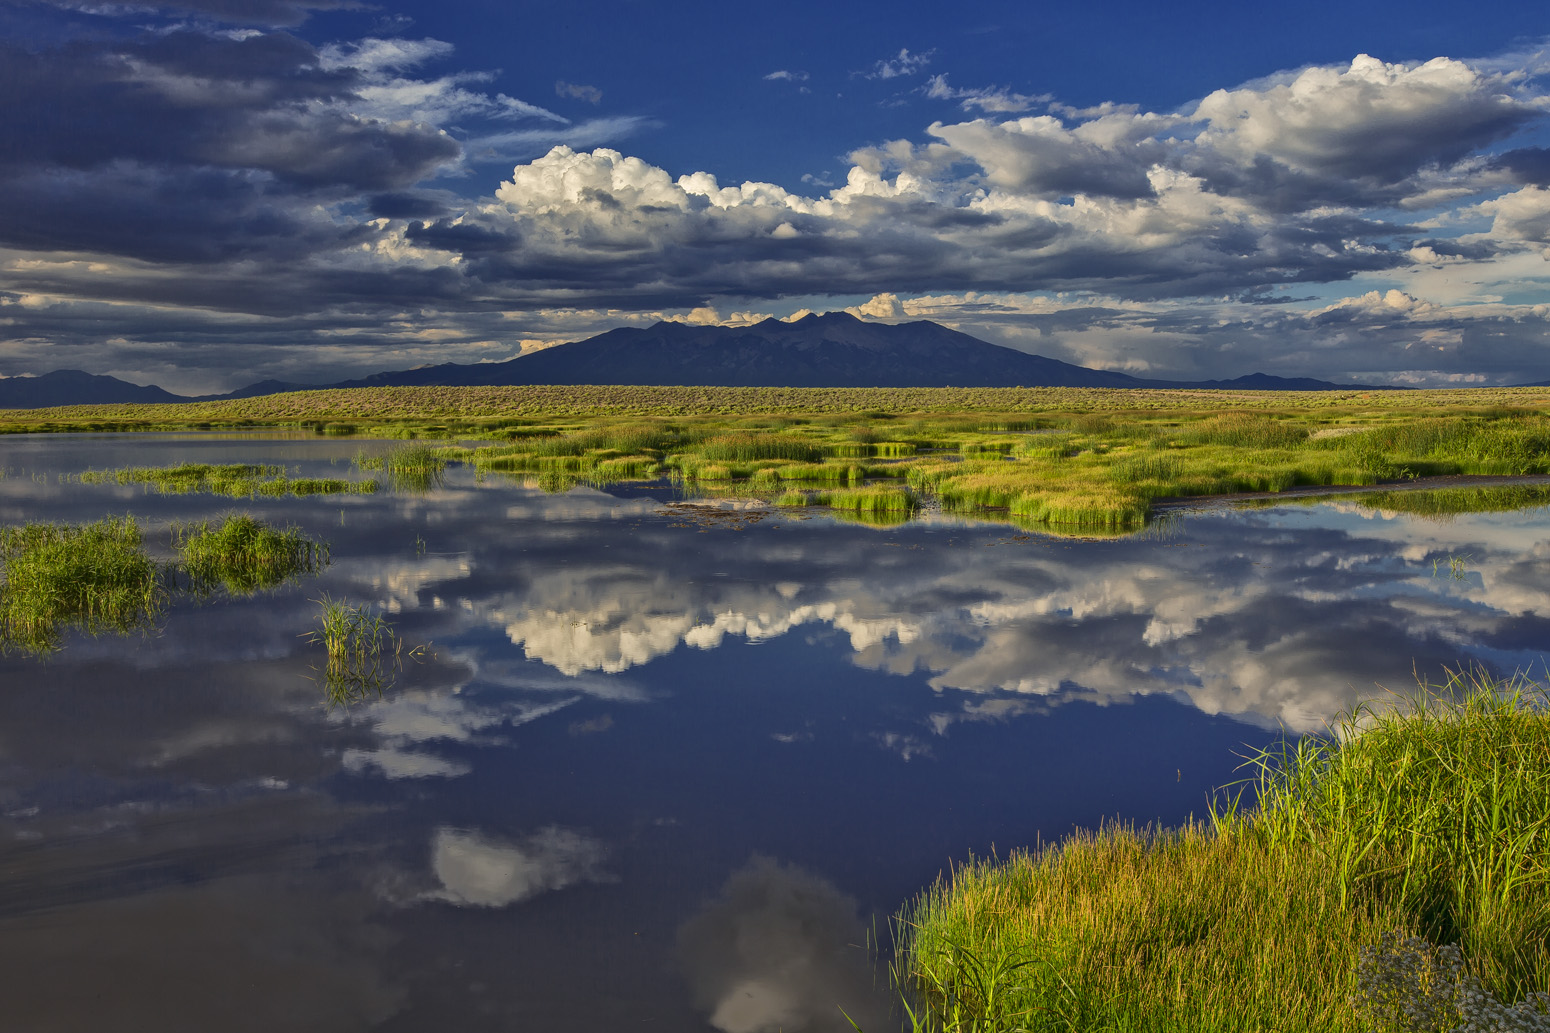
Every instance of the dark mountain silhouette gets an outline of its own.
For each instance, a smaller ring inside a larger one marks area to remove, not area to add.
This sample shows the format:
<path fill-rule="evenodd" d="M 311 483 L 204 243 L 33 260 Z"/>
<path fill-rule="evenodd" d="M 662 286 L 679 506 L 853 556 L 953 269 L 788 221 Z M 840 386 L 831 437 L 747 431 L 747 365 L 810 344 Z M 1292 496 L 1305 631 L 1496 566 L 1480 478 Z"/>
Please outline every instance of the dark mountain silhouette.
<path fill-rule="evenodd" d="M 274 394 L 318 389 L 318 385 L 308 385 L 276 380 L 268 379 L 222 394 L 204 395 L 177 399 L 191 401 L 212 401 L 258 397 Z"/>
<path fill-rule="evenodd" d="M 864 321 L 845 313 L 807 316 L 793 322 L 770 319 L 748 327 L 703 326 L 664 321 L 647 328 L 619 328 L 578 343 L 557 346 L 505 362 L 470 365 L 449 364 L 373 375 L 338 386 L 475 385 L 544 384 L 842 387 L 985 386 L 1036 386 L 1137 387 L 1143 383 L 1127 375 L 1090 369 L 994 345 L 928 321 L 893 325 Z"/>
<path fill-rule="evenodd" d="M 992 344 L 929 321 L 894 324 L 867 322 L 845 313 L 829 313 L 787 322 L 771 318 L 749 327 L 704 326 L 664 321 L 647 328 L 622 328 L 499 363 L 443 364 L 389 372 L 317 387 L 587 385 L 831 387 L 1003 387 L 1198 388 L 1254 390 L 1324 390 L 1365 388 L 1306 378 L 1289 379 L 1258 373 L 1230 380 L 1184 382 L 1143 379 L 1116 372 L 1096 370 Z M 161 391 L 158 397 L 90 400 L 169 401 L 244 398 L 310 388 L 270 379 L 226 394 L 184 400 Z M 0 395 L 0 406 L 69 404 L 68 400 L 9 402 Z M 111 382 L 132 391 L 154 391 L 104 377 L 90 379 Z"/>
<path fill-rule="evenodd" d="M 188 400 L 155 386 L 139 386 L 111 376 L 89 374 L 78 370 L 57 370 L 40 376 L 0 378 L 0 408 L 41 408 L 65 405 L 88 404 L 150 403 L 182 402 Z"/>
<path fill-rule="evenodd" d="M 1303 378 L 1293 380 L 1258 373 L 1234 380 L 1184 383 L 1136 378 L 1125 374 L 1088 368 L 996 345 L 928 321 L 894 324 L 866 322 L 846 313 L 829 313 L 786 322 L 772 318 L 748 327 L 700 326 L 664 321 L 647 328 L 619 328 L 580 342 L 557 346 L 505 362 L 468 365 L 446 364 L 377 374 L 331 386 L 467 386 L 541 384 L 841 387 L 1018 386 L 1232 388 L 1255 390 L 1323 390 L 1356 387 Z"/>

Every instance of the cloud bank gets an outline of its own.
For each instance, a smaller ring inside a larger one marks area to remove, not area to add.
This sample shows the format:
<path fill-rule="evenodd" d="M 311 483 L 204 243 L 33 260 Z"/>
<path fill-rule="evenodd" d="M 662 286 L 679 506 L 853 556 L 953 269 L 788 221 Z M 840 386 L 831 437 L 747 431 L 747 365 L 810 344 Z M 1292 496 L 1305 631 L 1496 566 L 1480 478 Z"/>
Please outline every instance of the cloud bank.
<path fill-rule="evenodd" d="M 443 40 L 373 37 L 313 44 L 292 29 L 333 3 L 188 3 L 162 8 L 249 27 L 238 30 L 180 22 L 41 45 L 0 44 L 0 128 L 10 144 L 0 156 L 0 374 L 79 366 L 199 389 L 275 375 L 316 380 L 420 362 L 510 357 L 529 347 L 699 309 L 781 313 L 891 294 L 960 329 L 1062 359 L 1181 378 L 1252 371 L 1384 378 L 1397 382 L 1501 382 L 1550 376 L 1543 291 L 1550 278 L 1550 151 L 1544 146 L 1549 102 L 1534 58 L 1390 63 L 1368 55 L 1220 88 L 1174 111 L 1147 111 L 1119 100 L 1080 109 L 1005 87 L 956 85 L 943 70 L 900 96 L 923 109 L 919 135 L 856 147 L 836 185 L 809 194 L 759 180 L 723 183 L 713 169 L 666 170 L 622 146 L 656 124 L 643 113 L 605 107 L 598 87 L 556 80 L 554 98 L 598 109 L 583 120 L 493 88 L 491 71 L 456 68 L 457 51 Z M 903 50 L 857 75 L 918 83 L 936 52 Z M 1409 308 L 1361 304 L 1396 291 L 1416 300 Z M 809 73 L 780 68 L 763 79 L 805 84 Z"/>

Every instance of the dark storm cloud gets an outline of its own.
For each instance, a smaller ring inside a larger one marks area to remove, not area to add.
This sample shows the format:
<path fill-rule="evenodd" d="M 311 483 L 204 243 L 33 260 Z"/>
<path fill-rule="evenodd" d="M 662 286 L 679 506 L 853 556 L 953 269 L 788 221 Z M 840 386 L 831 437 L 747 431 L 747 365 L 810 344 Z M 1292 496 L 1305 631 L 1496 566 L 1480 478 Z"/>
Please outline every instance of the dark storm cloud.
<path fill-rule="evenodd" d="M 348 69 L 323 69 L 313 46 L 285 34 L 268 34 L 235 40 L 185 31 L 149 40 L 77 44 L 36 54 L 12 46 L 0 51 L 0 109 L 8 142 L 0 168 L 87 170 L 127 162 L 158 166 L 195 165 L 262 172 L 303 189 L 386 190 L 413 184 L 459 154 L 459 144 L 435 127 L 363 119 L 339 105 L 354 98 L 362 77 Z"/>
<path fill-rule="evenodd" d="M 201 168 L 155 169 L 131 162 L 94 170 L 28 174 L 9 180 L 0 218 L 0 240 L 9 245 L 39 251 L 80 251 L 116 255 L 158 263 L 217 262 L 256 256 L 282 261 L 359 242 L 371 235 L 366 227 L 335 223 L 307 211 L 270 180 L 248 171 Z"/>
<path fill-rule="evenodd" d="M 1520 184 L 1550 187 L 1550 148 L 1529 147 L 1512 150 L 1504 153 L 1493 159 L 1493 166 L 1506 170 Z"/>
<path fill-rule="evenodd" d="M 422 192 L 401 192 L 374 195 L 367 200 L 368 210 L 372 216 L 380 218 L 425 220 L 438 218 L 447 213 L 453 198 L 441 197 Z"/>

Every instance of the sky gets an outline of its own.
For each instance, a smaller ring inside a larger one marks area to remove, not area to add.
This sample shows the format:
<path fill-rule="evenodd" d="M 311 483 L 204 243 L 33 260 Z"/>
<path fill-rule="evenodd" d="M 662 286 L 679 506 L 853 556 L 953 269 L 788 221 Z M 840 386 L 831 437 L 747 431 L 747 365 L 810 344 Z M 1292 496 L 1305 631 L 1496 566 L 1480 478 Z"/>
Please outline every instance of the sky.
<path fill-rule="evenodd" d="M 307 384 L 438 362 L 498 361 L 614 328 L 672 319 L 732 325 L 837 309 L 888 322 L 928 318 L 996 343 L 1088 366 L 1176 380 L 1256 373 L 1418 386 L 1500 385 L 1550 379 L 1550 14 L 1531 4 L 1468 5 L 1421 0 L 1257 6 L 1234 3 L 851 2 L 768 5 L 620 0 L 366 4 L 357 0 L 0 0 L 0 376 L 75 368 L 186 393 L 224 391 L 270 377 Z"/>

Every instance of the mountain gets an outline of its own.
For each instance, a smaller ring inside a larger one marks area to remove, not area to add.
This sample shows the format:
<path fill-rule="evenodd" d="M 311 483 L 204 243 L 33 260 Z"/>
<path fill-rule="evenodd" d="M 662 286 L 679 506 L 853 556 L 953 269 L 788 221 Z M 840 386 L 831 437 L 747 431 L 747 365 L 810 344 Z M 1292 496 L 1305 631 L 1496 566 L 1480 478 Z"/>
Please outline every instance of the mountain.
<path fill-rule="evenodd" d="M 445 364 L 382 373 L 318 387 L 576 385 L 748 386 L 793 387 L 1001 387 L 1196 388 L 1252 390 L 1299 390 L 1376 389 L 1303 378 L 1288 379 L 1257 373 L 1231 380 L 1184 382 L 1143 379 L 1116 372 L 1096 370 L 993 344 L 929 321 L 894 324 L 867 322 L 843 312 L 785 321 L 771 318 L 747 327 L 705 326 L 663 321 L 646 328 L 622 328 L 499 363 Z M 21 401 L 9 401 L 0 393 L 0 407 L 70 404 L 79 401 L 180 401 L 243 398 L 311 388 L 281 381 L 267 380 L 226 394 L 184 399 L 153 388 L 138 388 L 107 377 L 89 377 L 137 392 L 158 392 L 157 397 L 83 398 L 39 402 L 31 392 Z M 0 392 L 9 384 L 39 385 L 53 377 L 88 377 L 80 373 L 65 371 L 23 381 L 0 381 Z"/>
<path fill-rule="evenodd" d="M 1197 382 L 1147 380 L 1112 371 L 1100 371 L 996 345 L 928 321 L 893 324 L 866 322 L 846 313 L 829 313 L 787 322 L 771 318 L 749 327 L 700 326 L 664 321 L 647 328 L 619 328 L 580 342 L 561 345 L 504 362 L 466 365 L 446 364 L 382 373 L 329 386 L 480 386 L 542 384 L 837 387 L 1042 386 L 1125 388 L 1204 388 L 1258 390 L 1332 390 L 1359 387 L 1303 378 L 1289 379 L 1258 373 L 1232 380 Z"/>
<path fill-rule="evenodd" d="M 274 394 L 317 389 L 312 385 L 306 385 L 270 379 L 251 384 L 231 392 L 221 394 L 200 396 L 178 400 L 201 401 L 211 401 L 259 397 Z"/>
<path fill-rule="evenodd" d="M 867 322 L 845 313 L 832 313 L 786 322 L 772 318 L 745 328 L 660 322 L 648 328 L 619 328 L 580 342 L 557 346 L 504 362 L 469 365 L 448 364 L 374 375 L 334 386 L 486 385 L 545 384 L 840 387 L 988 386 L 1047 385 L 1099 387 L 1139 387 L 1143 383 L 1124 374 L 1089 369 L 995 345 L 928 321 L 894 325 Z"/>
<path fill-rule="evenodd" d="M 182 402 L 189 400 L 154 386 L 139 386 L 111 376 L 89 374 L 78 370 L 57 370 L 40 376 L 0 378 L 0 408 L 38 408 L 83 404 L 152 403 Z"/>

